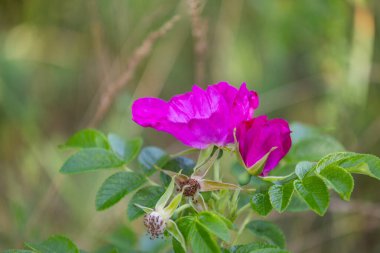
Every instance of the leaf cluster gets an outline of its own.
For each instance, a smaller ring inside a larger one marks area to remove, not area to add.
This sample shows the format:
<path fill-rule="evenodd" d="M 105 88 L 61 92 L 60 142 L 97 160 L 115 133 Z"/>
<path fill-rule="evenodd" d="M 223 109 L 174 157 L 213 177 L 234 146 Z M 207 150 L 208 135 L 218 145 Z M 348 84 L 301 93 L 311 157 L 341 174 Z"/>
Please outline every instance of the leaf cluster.
<path fill-rule="evenodd" d="M 279 227 L 266 220 L 251 219 L 253 212 L 261 216 L 267 216 L 273 209 L 279 213 L 310 210 L 321 216 L 327 212 L 330 201 L 330 190 L 335 192 L 345 201 L 349 201 L 354 188 L 354 174 L 366 175 L 380 180 L 380 159 L 374 155 L 346 152 L 341 144 L 331 137 L 313 128 L 300 124 L 292 125 L 294 146 L 291 151 L 276 170 L 266 177 L 252 176 L 247 170 L 237 163 L 231 167 L 231 173 L 241 185 L 236 187 L 232 184 L 222 182 L 219 173 L 223 151 L 214 147 L 201 151 L 197 162 L 180 154 L 170 155 L 160 148 L 151 146 L 143 147 L 141 138 L 126 140 L 115 134 L 106 135 L 94 129 L 85 129 L 73 135 L 61 148 L 75 151 L 64 163 L 60 170 L 63 174 L 72 174 L 92 172 L 102 170 L 117 170 L 104 181 L 96 194 L 95 205 L 98 211 L 108 209 L 130 194 L 127 210 L 127 217 L 131 222 L 148 212 L 170 209 L 170 215 L 164 235 L 166 239 L 157 241 L 148 251 L 158 252 L 167 239 L 171 239 L 172 247 L 175 253 L 189 252 L 208 253 L 220 252 L 227 253 L 287 253 L 285 236 Z M 53 236 L 40 243 L 26 243 L 27 250 L 8 250 L 7 253 L 46 252 L 81 252 L 73 242 L 62 236 Z M 188 197 L 184 197 L 175 190 L 175 178 L 198 178 L 209 191 L 197 193 L 203 205 Z M 134 243 L 125 243 L 135 237 L 133 231 L 122 228 L 121 233 L 116 233 L 109 242 L 110 247 L 102 249 L 100 253 L 136 252 Z M 250 231 L 253 236 L 251 242 L 243 245 L 239 243 L 239 237 L 246 231 Z M 214 169 L 214 181 L 202 179 L 210 169 Z M 174 206 L 165 207 L 170 198 Z M 211 181 L 216 188 L 209 187 Z"/>

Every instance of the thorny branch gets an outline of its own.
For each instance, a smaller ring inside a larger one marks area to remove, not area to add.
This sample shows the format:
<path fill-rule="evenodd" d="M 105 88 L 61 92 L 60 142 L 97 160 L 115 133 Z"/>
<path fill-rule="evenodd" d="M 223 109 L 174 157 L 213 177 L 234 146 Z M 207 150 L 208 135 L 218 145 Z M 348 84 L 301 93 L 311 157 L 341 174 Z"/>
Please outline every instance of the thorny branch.
<path fill-rule="evenodd" d="M 128 62 L 126 69 L 121 76 L 112 83 L 104 86 L 104 90 L 101 97 L 93 118 L 90 121 L 89 126 L 93 127 L 99 124 L 109 110 L 113 103 L 116 96 L 129 82 L 133 77 L 135 73 L 137 67 L 150 53 L 154 44 L 158 39 L 166 34 L 180 18 L 178 15 L 175 15 L 162 26 L 157 30 L 149 34 L 147 38 L 143 42 L 140 47 L 135 50 Z"/>
<path fill-rule="evenodd" d="M 188 0 L 189 12 L 191 16 L 192 33 L 194 46 L 194 53 L 196 58 L 195 67 L 195 76 L 196 82 L 201 83 L 204 81 L 205 73 L 205 59 L 207 48 L 207 32 L 208 28 L 207 21 L 202 18 L 200 14 L 201 14 L 201 5 L 200 0 Z"/>

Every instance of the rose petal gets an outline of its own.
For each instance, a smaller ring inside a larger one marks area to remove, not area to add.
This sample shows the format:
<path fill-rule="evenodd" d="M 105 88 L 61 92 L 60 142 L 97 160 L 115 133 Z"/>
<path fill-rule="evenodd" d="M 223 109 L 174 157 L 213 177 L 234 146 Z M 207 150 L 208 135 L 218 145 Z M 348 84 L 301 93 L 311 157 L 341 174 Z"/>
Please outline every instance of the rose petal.
<path fill-rule="evenodd" d="M 239 123 L 252 117 L 254 109 L 258 107 L 258 97 L 256 93 L 247 89 L 244 83 L 239 90 L 225 82 L 221 82 L 210 86 L 205 90 L 195 85 L 191 92 L 186 93 L 175 96 L 167 102 L 154 98 L 147 98 L 136 100 L 132 107 L 133 120 L 144 127 L 151 127 L 171 134 L 181 141 L 186 145 L 201 149 L 206 148 L 210 145 L 224 146 L 234 142 L 233 131 Z"/>
<path fill-rule="evenodd" d="M 168 104 L 163 100 L 156 98 L 142 98 L 135 101 L 132 106 L 132 119 L 138 124 L 144 127 L 150 127 L 155 128 L 158 130 L 163 130 L 163 124 L 166 120 L 168 112 Z"/>

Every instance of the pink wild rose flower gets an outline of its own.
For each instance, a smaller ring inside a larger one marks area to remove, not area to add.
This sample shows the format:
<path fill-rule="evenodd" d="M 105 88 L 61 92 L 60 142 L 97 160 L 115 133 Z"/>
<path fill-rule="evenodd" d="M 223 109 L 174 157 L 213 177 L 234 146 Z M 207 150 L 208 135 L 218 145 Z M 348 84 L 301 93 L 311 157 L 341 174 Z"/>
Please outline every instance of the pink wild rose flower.
<path fill-rule="evenodd" d="M 268 120 L 266 116 L 260 116 L 241 123 L 237 128 L 236 135 L 240 154 L 247 168 L 251 167 L 273 149 L 273 151 L 269 154 L 261 175 L 266 176 L 279 162 L 288 152 L 291 146 L 291 141 L 289 125 L 284 119 L 276 119 Z"/>
<path fill-rule="evenodd" d="M 207 87 L 206 91 L 195 85 L 194 84 L 192 91 L 172 97 L 168 102 L 158 98 L 141 98 L 135 101 L 132 106 L 132 118 L 138 124 L 144 127 L 150 127 L 173 135 L 184 144 L 195 148 L 204 149 L 211 145 L 224 146 L 234 142 L 233 131 L 242 122 L 251 119 L 255 110 L 259 104 L 259 99 L 256 92 L 248 90 L 245 83 L 238 89 L 226 82 L 221 82 Z"/>

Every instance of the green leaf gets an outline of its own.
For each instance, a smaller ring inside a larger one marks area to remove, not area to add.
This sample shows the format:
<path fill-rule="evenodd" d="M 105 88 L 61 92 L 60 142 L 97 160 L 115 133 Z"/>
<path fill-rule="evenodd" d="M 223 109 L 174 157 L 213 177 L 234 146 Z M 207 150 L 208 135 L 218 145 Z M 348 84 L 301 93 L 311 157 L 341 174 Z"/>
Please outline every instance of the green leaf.
<path fill-rule="evenodd" d="M 119 136 L 115 134 L 109 134 L 108 137 L 109 142 L 113 151 L 122 159 L 123 159 L 125 163 L 128 163 L 135 159 L 139 152 L 140 152 L 143 142 L 141 138 L 131 139 L 133 140 L 126 141 Z"/>
<path fill-rule="evenodd" d="M 302 180 L 309 172 L 310 171 L 313 169 L 316 164 L 315 162 L 301 161 L 296 165 L 295 172 L 298 177 L 298 178 Z"/>
<path fill-rule="evenodd" d="M 284 185 L 274 185 L 270 187 L 268 193 L 269 193 L 270 201 L 274 209 L 281 213 L 282 212 L 287 208 L 290 202 L 291 198 L 293 194 L 293 184 L 292 182 Z"/>
<path fill-rule="evenodd" d="M 250 204 L 251 202 L 251 206 L 254 211 L 263 216 L 265 216 L 269 214 L 272 209 L 272 206 L 270 200 L 269 195 L 266 191 L 266 193 L 255 193 L 252 198 Z"/>
<path fill-rule="evenodd" d="M 61 147 L 76 148 L 99 148 L 108 149 L 111 147 L 110 146 L 105 135 L 102 133 L 94 129 L 85 129 L 76 133 L 67 140 L 67 142 Z"/>
<path fill-rule="evenodd" d="M 112 206 L 122 199 L 125 195 L 137 189 L 146 182 L 146 178 L 143 176 L 134 172 L 119 172 L 107 178 L 102 185 L 97 193 L 96 200 L 96 210 L 103 210 L 108 208 Z"/>
<path fill-rule="evenodd" d="M 354 187 L 354 180 L 350 173 L 347 172 L 347 171 L 340 167 L 336 166 L 328 166 L 319 172 L 319 174 L 322 178 L 326 180 L 328 184 L 329 185 L 340 195 L 343 200 L 349 201 L 352 192 Z"/>
<path fill-rule="evenodd" d="M 326 211 L 329 204 L 329 193 L 327 187 L 323 181 L 323 180 L 316 176 L 305 177 L 302 181 L 298 180 L 294 180 L 294 187 L 300 196 L 313 211 L 322 216 Z"/>
<path fill-rule="evenodd" d="M 156 172 L 155 166 L 161 168 L 167 163 L 170 158 L 168 154 L 166 152 L 159 148 L 155 147 L 146 147 L 141 150 L 141 151 L 138 157 L 138 161 L 145 174 L 150 175 L 151 175 Z"/>
<path fill-rule="evenodd" d="M 229 230 L 225 222 L 217 215 L 211 212 L 202 212 L 198 214 L 198 219 L 199 223 L 203 226 L 211 233 L 215 235 L 221 239 L 227 242 L 231 239 L 230 236 Z"/>
<path fill-rule="evenodd" d="M 185 237 L 186 241 L 192 247 L 192 252 L 203 253 L 219 253 L 221 252 L 215 241 L 211 236 L 207 230 L 195 219 L 197 218 L 188 216 L 178 219 L 177 223 L 180 230 Z"/>
<path fill-rule="evenodd" d="M 251 222 L 247 224 L 247 228 L 251 231 L 257 236 L 263 239 L 269 243 L 273 244 L 281 248 L 285 248 L 286 244 L 285 239 L 285 237 L 282 231 L 279 227 L 272 223 L 268 221 L 258 220 L 254 221 L 251 221 Z"/>
<path fill-rule="evenodd" d="M 367 154 L 359 154 L 351 152 L 336 152 L 338 153 L 333 153 L 326 156 L 321 159 L 318 163 L 316 168 L 317 172 L 321 171 L 323 169 L 328 166 L 338 166 L 343 168 L 347 170 L 348 172 L 362 174 L 370 176 L 380 180 L 380 158 L 376 156 Z"/>
<path fill-rule="evenodd" d="M 270 249 L 278 249 L 278 246 L 271 244 L 260 242 L 255 242 L 244 245 L 238 245 L 234 247 L 236 249 L 232 252 L 237 253 L 249 253 L 253 252 L 257 250 Z"/>
<path fill-rule="evenodd" d="M 192 232 L 190 238 L 190 244 L 193 250 L 193 252 L 206 253 L 216 253 L 220 252 L 220 249 L 213 238 L 211 237 L 209 233 L 203 226 L 198 223 L 196 223 L 194 227 L 195 228 Z"/>
<path fill-rule="evenodd" d="M 96 148 L 89 148 L 87 149 L 83 149 L 69 158 L 64 164 L 60 170 L 61 173 L 70 174 L 79 173 L 97 170 L 102 169 L 116 168 L 121 166 L 125 163 L 117 155 L 110 151 L 104 149 Z"/>
<path fill-rule="evenodd" d="M 309 206 L 304 202 L 296 191 L 293 191 L 293 194 L 289 204 L 287 208 L 286 209 L 287 212 L 301 212 L 305 211 L 310 210 Z"/>
<path fill-rule="evenodd" d="M 319 171 L 330 165 L 333 166 L 338 166 L 342 163 L 350 159 L 355 157 L 358 154 L 351 152 L 336 152 L 327 155 L 318 161 L 317 165 L 316 166 L 316 170 L 319 174 Z"/>
<path fill-rule="evenodd" d="M 172 239 L 172 245 L 174 253 L 186 253 L 185 249 L 184 251 L 183 248 L 180 242 L 178 242 L 173 236 Z"/>
<path fill-rule="evenodd" d="M 41 253 L 79 253 L 79 251 L 75 244 L 70 240 L 66 237 L 57 235 L 58 236 L 53 236 L 49 238 L 41 243 L 26 243 L 26 246 L 36 252 Z"/>
<path fill-rule="evenodd" d="M 155 205 L 159 199 L 163 194 L 165 192 L 165 188 L 158 186 L 149 186 L 142 188 L 137 191 L 129 202 L 128 205 L 128 216 L 129 220 L 133 220 L 144 214 L 144 213 L 145 212 L 138 207 L 134 205 L 137 204 L 145 206 L 149 208 L 154 208 Z"/>
<path fill-rule="evenodd" d="M 216 212 L 213 212 L 213 214 L 218 216 L 220 220 L 221 219 L 224 222 L 228 229 L 233 229 L 233 222 L 222 215 Z"/>
<path fill-rule="evenodd" d="M 374 155 L 362 154 L 358 154 L 355 158 L 347 160 L 340 164 L 341 167 L 346 168 L 349 172 L 354 173 L 362 174 L 370 176 L 380 180 L 380 158 Z"/>
<path fill-rule="evenodd" d="M 170 220 L 168 222 L 167 230 L 172 236 L 175 241 L 179 242 L 180 245 L 183 251 L 181 252 L 186 252 L 186 243 L 184 238 L 176 223 L 174 221 Z"/>
<path fill-rule="evenodd" d="M 182 233 L 186 241 L 189 242 L 190 231 L 192 230 L 194 225 L 196 222 L 196 216 L 185 216 L 176 220 L 176 224 L 177 224 L 179 229 Z"/>

